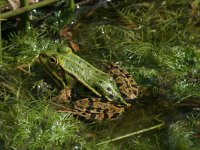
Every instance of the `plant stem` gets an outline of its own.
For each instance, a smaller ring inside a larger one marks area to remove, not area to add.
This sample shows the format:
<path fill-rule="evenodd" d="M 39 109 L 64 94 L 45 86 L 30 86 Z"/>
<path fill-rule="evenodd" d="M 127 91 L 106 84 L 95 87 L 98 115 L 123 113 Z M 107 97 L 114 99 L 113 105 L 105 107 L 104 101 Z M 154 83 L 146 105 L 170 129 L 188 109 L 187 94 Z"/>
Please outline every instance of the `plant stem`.
<path fill-rule="evenodd" d="M 61 0 L 44 0 L 44 1 L 32 4 L 33 5 L 30 5 L 20 8 L 16 10 L 10 11 L 6 13 L 0 14 L 0 19 L 6 19 L 14 16 L 19 15 L 25 12 L 27 12 L 34 9 L 45 6 L 46 5 L 60 1 Z"/>
<path fill-rule="evenodd" d="M 0 20 L 0 65 L 2 62 L 2 47 L 1 34 L 1 18 Z M 1 14 L 1 9 L 0 11 L 0 16 Z"/>
<path fill-rule="evenodd" d="M 29 28 L 30 30 L 30 25 L 29 16 L 28 12 L 23 14 L 22 15 L 22 25 L 24 28 L 26 32 Z M 28 0 L 20 0 L 21 7 L 28 6 Z"/>
<path fill-rule="evenodd" d="M 135 135 L 143 133 L 149 131 L 163 127 L 165 124 L 163 123 L 156 125 L 148 128 L 137 131 L 129 134 L 127 134 L 123 136 L 122 136 L 109 140 L 96 144 L 96 145 L 100 145 L 108 143 L 119 140 L 125 138 Z"/>
<path fill-rule="evenodd" d="M 74 8 L 75 4 L 74 6 L 74 0 L 70 0 L 69 4 L 70 12 L 74 12 Z"/>

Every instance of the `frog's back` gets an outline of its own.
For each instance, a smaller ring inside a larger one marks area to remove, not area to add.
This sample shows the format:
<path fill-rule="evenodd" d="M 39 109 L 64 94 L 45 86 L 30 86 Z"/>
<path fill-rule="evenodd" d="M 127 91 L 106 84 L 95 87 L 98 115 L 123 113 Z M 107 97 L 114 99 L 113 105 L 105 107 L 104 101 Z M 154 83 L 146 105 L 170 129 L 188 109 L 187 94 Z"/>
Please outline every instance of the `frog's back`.
<path fill-rule="evenodd" d="M 97 95 L 101 97 L 102 96 L 106 97 L 109 101 L 115 101 L 118 103 L 124 104 L 128 105 L 127 104 L 122 97 L 118 89 L 114 79 L 109 75 L 102 71 L 96 68 L 81 58 L 76 55 L 72 53 L 71 55 L 70 53 L 70 57 L 66 57 L 62 58 L 66 61 L 63 61 L 66 71 L 67 72 L 74 77 L 85 86 L 92 91 Z"/>

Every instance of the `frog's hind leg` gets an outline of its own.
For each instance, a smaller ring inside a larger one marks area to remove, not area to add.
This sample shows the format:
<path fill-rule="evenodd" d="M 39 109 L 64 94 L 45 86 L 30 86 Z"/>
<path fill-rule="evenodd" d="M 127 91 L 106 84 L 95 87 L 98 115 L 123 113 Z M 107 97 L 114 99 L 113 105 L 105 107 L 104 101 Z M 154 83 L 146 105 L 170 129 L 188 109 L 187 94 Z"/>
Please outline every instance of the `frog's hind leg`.
<path fill-rule="evenodd" d="M 131 75 L 125 70 L 116 65 L 112 64 L 109 64 L 105 66 L 108 68 L 109 72 L 109 74 L 111 74 L 115 80 L 123 97 L 125 98 L 127 102 L 131 103 L 133 100 L 134 99 L 137 97 L 138 93 L 138 87 L 135 81 Z"/>
<path fill-rule="evenodd" d="M 113 102 L 109 102 L 101 98 L 85 98 L 72 102 L 71 102 L 70 106 L 66 108 L 67 112 L 69 112 L 75 115 L 83 117 L 88 120 L 99 120 L 97 121 L 105 120 L 114 119 L 118 117 L 123 113 L 125 109 L 124 106 L 112 103 Z"/>

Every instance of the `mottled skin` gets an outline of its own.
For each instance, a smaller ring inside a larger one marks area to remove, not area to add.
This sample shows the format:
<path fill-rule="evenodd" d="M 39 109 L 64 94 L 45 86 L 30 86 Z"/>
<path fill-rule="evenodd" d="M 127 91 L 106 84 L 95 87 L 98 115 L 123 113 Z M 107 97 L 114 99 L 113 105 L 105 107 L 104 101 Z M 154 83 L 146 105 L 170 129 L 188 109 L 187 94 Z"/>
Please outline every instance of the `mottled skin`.
<path fill-rule="evenodd" d="M 116 82 L 119 89 L 119 90 L 124 98 L 125 98 L 128 103 L 129 103 L 134 99 L 137 97 L 138 93 L 138 87 L 135 81 L 129 73 L 125 70 L 116 65 L 112 64 L 111 65 L 107 65 L 108 71 L 109 69 L 109 74 L 112 75 L 115 81 Z"/>
<path fill-rule="evenodd" d="M 69 101 L 71 90 L 74 86 L 76 82 L 80 82 L 83 86 L 87 87 L 90 91 L 97 95 L 97 97 L 85 98 L 78 100 L 74 101 L 70 101 L 67 107 L 63 111 L 71 113 L 85 118 L 89 120 L 97 120 L 112 119 L 117 117 L 121 115 L 130 104 L 128 103 L 137 97 L 138 92 L 138 88 L 133 78 L 124 70 L 115 65 L 108 65 L 107 67 L 109 71 L 108 74 L 96 68 L 87 62 L 76 55 L 67 47 L 62 47 L 56 51 L 47 51 L 40 54 L 39 58 L 41 63 L 44 67 L 48 74 L 53 78 L 55 82 L 63 88 L 60 95 L 55 98 L 59 101 Z"/>

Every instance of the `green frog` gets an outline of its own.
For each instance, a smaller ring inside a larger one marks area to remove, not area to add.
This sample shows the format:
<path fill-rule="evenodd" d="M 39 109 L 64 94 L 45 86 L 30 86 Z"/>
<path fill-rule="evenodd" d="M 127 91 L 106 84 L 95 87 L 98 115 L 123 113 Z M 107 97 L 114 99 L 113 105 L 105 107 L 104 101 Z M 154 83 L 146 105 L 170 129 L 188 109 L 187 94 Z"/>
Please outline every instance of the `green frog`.
<path fill-rule="evenodd" d="M 113 119 L 118 117 L 124 112 L 126 108 L 130 106 L 132 101 L 137 97 L 138 93 L 138 87 L 134 79 L 129 75 L 127 71 L 120 68 L 116 65 L 107 65 L 108 73 L 103 72 L 92 65 L 72 52 L 70 48 L 66 46 L 62 46 L 55 50 L 48 50 L 43 52 L 39 55 L 39 59 L 41 64 L 54 81 L 63 89 L 57 98 L 62 100 L 57 100 L 59 103 L 64 102 L 68 102 L 67 106 L 64 110 L 78 116 L 84 117 L 85 119 L 92 120 L 98 120 Z M 71 96 L 71 90 L 75 85 L 76 83 L 80 83 L 95 95 L 97 96 L 92 97 L 88 97 L 75 101 L 69 100 Z"/>

